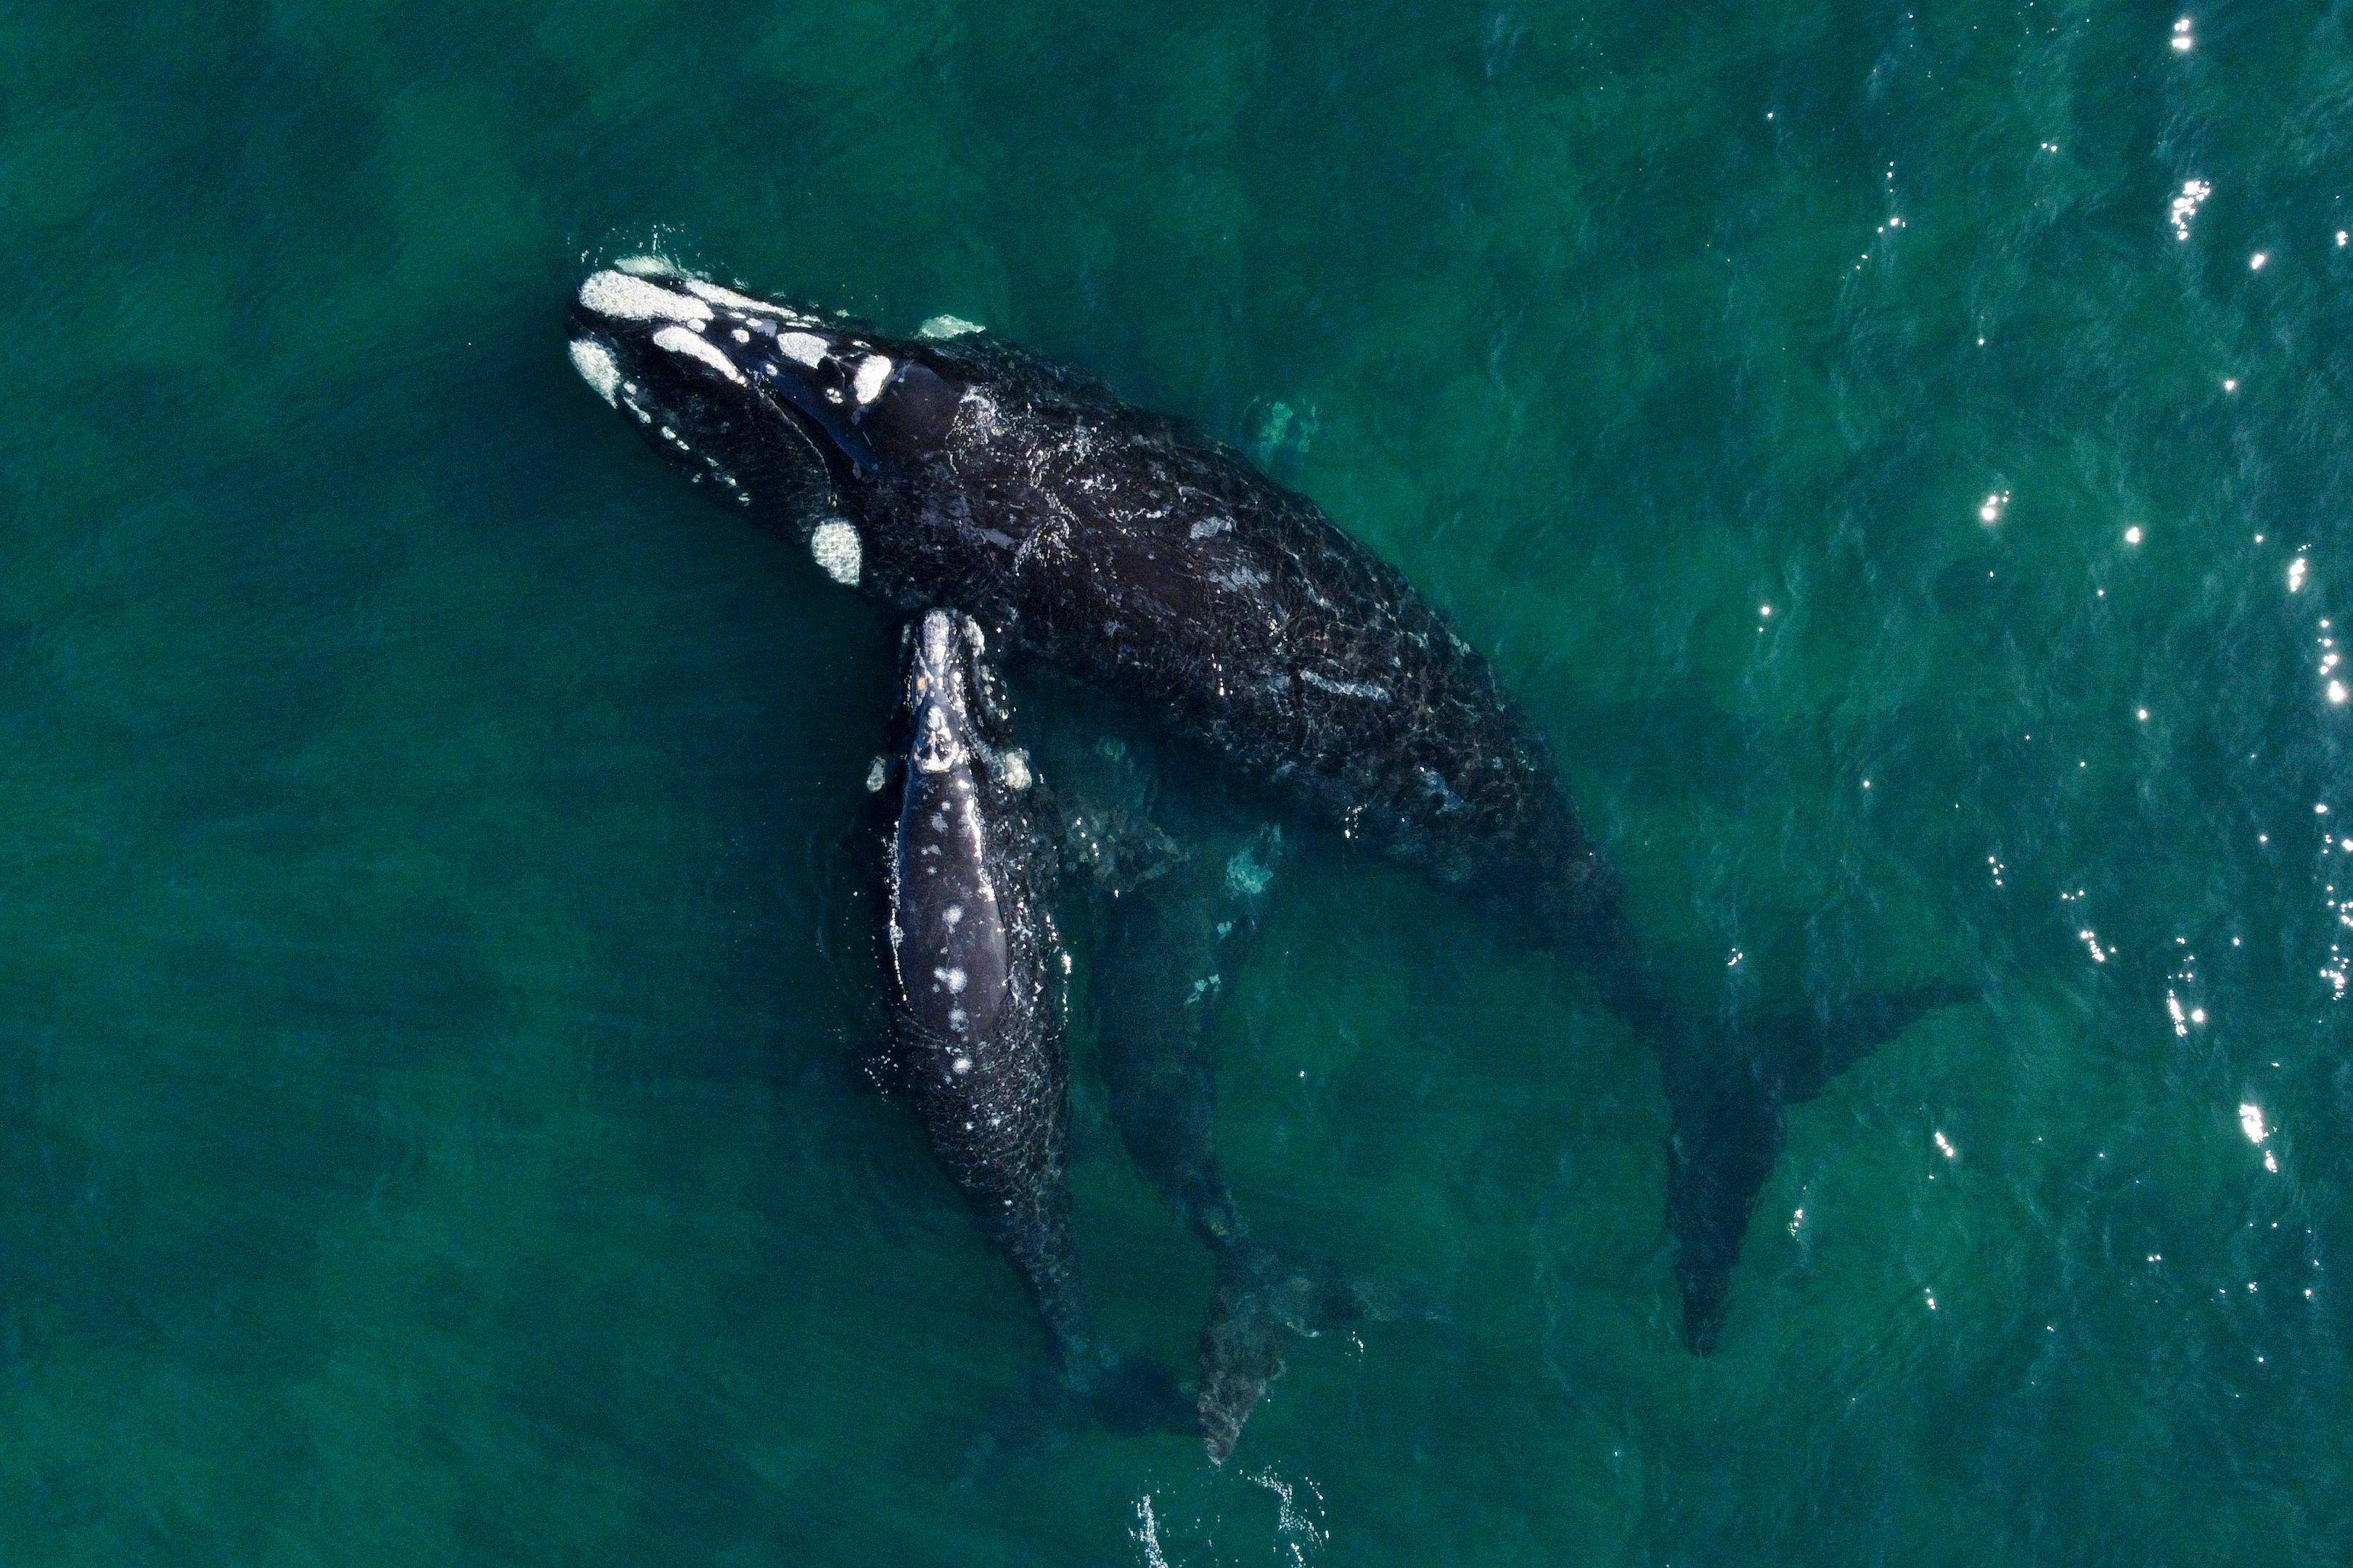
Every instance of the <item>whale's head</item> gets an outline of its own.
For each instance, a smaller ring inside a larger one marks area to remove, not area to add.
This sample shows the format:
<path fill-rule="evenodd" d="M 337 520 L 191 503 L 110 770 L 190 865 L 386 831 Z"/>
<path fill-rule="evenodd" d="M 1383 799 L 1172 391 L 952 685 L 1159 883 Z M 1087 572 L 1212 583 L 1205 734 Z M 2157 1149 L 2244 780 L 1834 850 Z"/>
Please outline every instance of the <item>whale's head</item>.
<path fill-rule="evenodd" d="M 941 774 L 969 766 L 987 747 L 980 733 L 979 683 L 976 661 L 979 636 L 949 612 L 935 608 L 926 613 L 907 637 L 903 700 L 910 722 L 907 763 L 916 774 Z"/>
<path fill-rule="evenodd" d="M 568 349 L 573 363 L 593 390 L 632 422 L 653 448 L 722 502 L 807 540 L 820 564 L 839 582 L 859 584 L 865 548 L 860 531 L 938 466 L 968 384 L 921 340 L 890 340 L 852 321 L 754 298 L 647 258 L 635 258 L 592 272 L 579 288 L 570 315 Z"/>
<path fill-rule="evenodd" d="M 1007 695 L 988 653 L 987 635 L 974 618 L 956 611 L 934 607 L 903 631 L 902 710 L 906 728 L 902 759 L 914 775 L 934 777 L 968 768 L 986 774 L 999 784 L 1018 791 L 1029 783 L 1025 753 L 1010 749 L 1011 718 Z"/>

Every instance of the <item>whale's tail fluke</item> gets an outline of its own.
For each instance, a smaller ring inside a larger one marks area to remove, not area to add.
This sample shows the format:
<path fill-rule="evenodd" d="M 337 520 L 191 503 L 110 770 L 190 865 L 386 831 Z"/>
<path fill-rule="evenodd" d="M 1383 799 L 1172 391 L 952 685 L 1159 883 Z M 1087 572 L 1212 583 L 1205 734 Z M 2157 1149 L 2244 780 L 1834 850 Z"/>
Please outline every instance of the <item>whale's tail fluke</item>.
<path fill-rule="evenodd" d="M 1201 1435 L 1210 1461 L 1221 1465 L 1232 1451 L 1244 1425 L 1273 1378 L 1281 1373 L 1291 1341 L 1370 1322 L 1430 1315 L 1428 1310 L 1397 1287 L 1344 1277 L 1318 1259 L 1256 1246 L 1234 1248 L 1220 1258 L 1219 1286 L 1201 1337 L 1201 1382 L 1196 1402 Z"/>
<path fill-rule="evenodd" d="M 1677 1247 L 1675 1271 L 1682 1298 L 1683 1339 L 1699 1354 L 1712 1351 L 1721 1326 L 1731 1278 L 1754 1205 L 1783 1145 L 1788 1108 L 1814 1097 L 1840 1072 L 1927 1014 L 1974 996 L 1967 988 L 1938 983 L 1863 996 L 1839 1009 L 1768 1019 L 1747 1034 L 1744 1048 L 1730 1051 L 1690 1029 L 1677 1030 L 1661 1054 L 1672 1120 L 1667 1183 L 1667 1224 Z"/>

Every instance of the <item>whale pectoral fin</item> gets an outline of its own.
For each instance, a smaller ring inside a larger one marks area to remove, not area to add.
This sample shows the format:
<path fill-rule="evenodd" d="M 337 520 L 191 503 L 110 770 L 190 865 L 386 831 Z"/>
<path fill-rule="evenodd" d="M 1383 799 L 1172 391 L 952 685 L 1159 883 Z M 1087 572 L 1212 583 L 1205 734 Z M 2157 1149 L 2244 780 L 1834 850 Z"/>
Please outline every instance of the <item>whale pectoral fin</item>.
<path fill-rule="evenodd" d="M 1199 1430 L 1209 1459 L 1219 1466 L 1230 1456 L 1247 1419 L 1263 1395 L 1268 1384 L 1282 1372 L 1289 1335 L 1268 1302 L 1239 1281 L 1221 1284 L 1202 1333 L 1202 1376 L 1197 1400 Z"/>
<path fill-rule="evenodd" d="M 1273 1378 L 1281 1374 L 1289 1342 L 1372 1322 L 1435 1317 L 1435 1311 L 1415 1293 L 1394 1286 L 1342 1276 L 1318 1258 L 1254 1247 L 1231 1251 L 1220 1269 L 1220 1284 L 1201 1339 L 1202 1375 L 1196 1404 L 1204 1446 L 1212 1463 L 1222 1464 L 1231 1452 L 1247 1420 Z"/>
<path fill-rule="evenodd" d="M 1667 1180 L 1667 1222 L 1677 1248 L 1675 1271 L 1682 1299 L 1683 1338 L 1688 1348 L 1702 1354 L 1713 1349 L 1721 1326 L 1729 1285 L 1754 1205 L 1785 1142 L 1787 1108 L 1817 1096 L 1832 1078 L 1928 1014 L 1976 997 L 1976 992 L 1947 982 L 1860 996 L 1839 1008 L 1767 1020 L 1749 1036 L 1750 1057 L 1701 1068 L 1670 1058 L 1665 1077 L 1672 1122 Z"/>

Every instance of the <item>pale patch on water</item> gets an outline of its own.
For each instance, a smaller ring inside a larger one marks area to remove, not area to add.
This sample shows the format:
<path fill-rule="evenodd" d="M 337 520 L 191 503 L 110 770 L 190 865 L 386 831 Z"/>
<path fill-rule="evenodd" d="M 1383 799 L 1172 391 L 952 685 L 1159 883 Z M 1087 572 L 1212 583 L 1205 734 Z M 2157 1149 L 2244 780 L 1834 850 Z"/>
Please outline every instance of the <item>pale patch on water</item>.
<path fill-rule="evenodd" d="M 1247 846 L 1229 858 L 1226 871 L 1226 884 L 1229 891 L 1241 897 L 1255 897 L 1262 893 L 1272 880 L 1273 869 L 1256 857 L 1251 847 Z"/>
<path fill-rule="evenodd" d="M 1130 1528 L 1129 1536 L 1143 1549 L 1143 1560 L 1148 1568 L 1168 1568 L 1168 1562 L 1159 1540 L 1159 1528 L 1151 1496 L 1148 1492 L 1137 1498 L 1134 1509 L 1135 1521 Z"/>
<path fill-rule="evenodd" d="M 1329 1531 L 1321 1522 L 1324 1509 L 1323 1496 L 1313 1481 L 1303 1479 L 1296 1488 L 1277 1477 L 1271 1469 L 1244 1477 L 1274 1495 L 1278 1500 L 1277 1541 L 1293 1568 L 1303 1568 L 1329 1539 Z M 1303 1489 L 1312 1500 L 1314 1518 L 1303 1505 L 1298 1493 Z"/>
<path fill-rule="evenodd" d="M 2193 178 L 2184 182 L 2180 191 L 2171 200 L 2168 206 L 2168 219 L 2179 241 L 2187 241 L 2190 236 L 2190 226 L 2200 207 L 2212 195 L 2212 184 L 2207 180 Z"/>
<path fill-rule="evenodd" d="M 2263 1109 L 2255 1102 L 2246 1101 L 2238 1106 L 2239 1123 L 2243 1135 L 2263 1152 L 2263 1164 L 2267 1172 L 2276 1173 L 2279 1168 L 2275 1151 L 2268 1147 L 2272 1131 Z M 2247 1288 L 2252 1291 L 2256 1287 L 2251 1282 Z"/>

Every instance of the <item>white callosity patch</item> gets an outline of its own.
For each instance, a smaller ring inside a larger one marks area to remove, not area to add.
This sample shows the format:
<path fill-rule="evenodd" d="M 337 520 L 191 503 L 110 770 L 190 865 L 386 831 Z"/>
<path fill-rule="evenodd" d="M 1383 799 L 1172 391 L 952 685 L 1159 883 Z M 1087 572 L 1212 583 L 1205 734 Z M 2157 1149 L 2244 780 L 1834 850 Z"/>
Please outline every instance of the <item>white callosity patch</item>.
<path fill-rule="evenodd" d="M 886 355 L 873 354 L 867 357 L 860 365 L 853 378 L 853 395 L 861 405 L 871 403 L 881 395 L 893 370 L 893 362 Z"/>
<path fill-rule="evenodd" d="M 609 349 L 594 339 L 574 339 L 567 346 L 571 361 L 580 374 L 609 405 L 616 404 L 620 377 L 617 363 Z"/>
<path fill-rule="evenodd" d="M 941 314 L 928 318 L 918 329 L 917 335 L 923 339 L 936 341 L 978 332 L 985 329 L 979 324 L 950 314 Z"/>
<path fill-rule="evenodd" d="M 673 325 L 662 328 L 652 336 L 654 345 L 666 351 L 696 360 L 717 371 L 730 381 L 739 385 L 744 383 L 744 376 L 725 353 L 697 333 L 684 327 Z"/>
<path fill-rule="evenodd" d="M 712 303 L 729 305 L 744 310 L 762 311 L 775 309 L 768 303 L 703 279 L 691 278 L 682 280 L 685 287 L 698 297 Z"/>
<path fill-rule="evenodd" d="M 944 677 L 950 667 L 954 626 L 946 611 L 934 609 L 926 613 L 920 628 L 922 661 L 926 670 Z"/>
<path fill-rule="evenodd" d="M 616 269 L 639 278 L 673 278 L 677 276 L 677 268 L 662 258 L 652 255 L 636 255 L 621 258 L 613 264 Z"/>
<path fill-rule="evenodd" d="M 1001 781 L 1008 788 L 1018 792 L 1027 790 L 1033 778 L 1026 752 L 1020 749 L 1012 749 L 1004 752 L 999 759 L 999 773 Z"/>
<path fill-rule="evenodd" d="M 809 543 L 811 553 L 821 569 L 836 582 L 848 586 L 856 586 L 860 579 L 862 562 L 862 542 L 855 527 L 841 519 L 829 519 L 818 525 L 811 534 Z"/>
<path fill-rule="evenodd" d="M 770 301 L 760 300 L 701 279 L 689 278 L 681 280 L 682 286 L 702 300 L 749 313 L 778 317 L 798 323 L 809 323 L 816 319 L 800 312 Z"/>
<path fill-rule="evenodd" d="M 671 321 L 700 328 L 712 319 L 711 306 L 690 295 L 680 293 L 621 271 L 607 269 L 592 274 L 582 285 L 577 298 L 582 307 L 607 318 L 633 321 Z"/>
<path fill-rule="evenodd" d="M 779 352 L 786 357 L 806 367 L 814 368 L 823 363 L 828 352 L 824 340 L 807 332 L 792 331 L 780 334 L 776 340 Z"/>
<path fill-rule="evenodd" d="M 879 755 L 871 760 L 865 782 L 865 787 L 869 793 L 880 793 L 887 783 L 887 765 L 884 758 Z"/>

